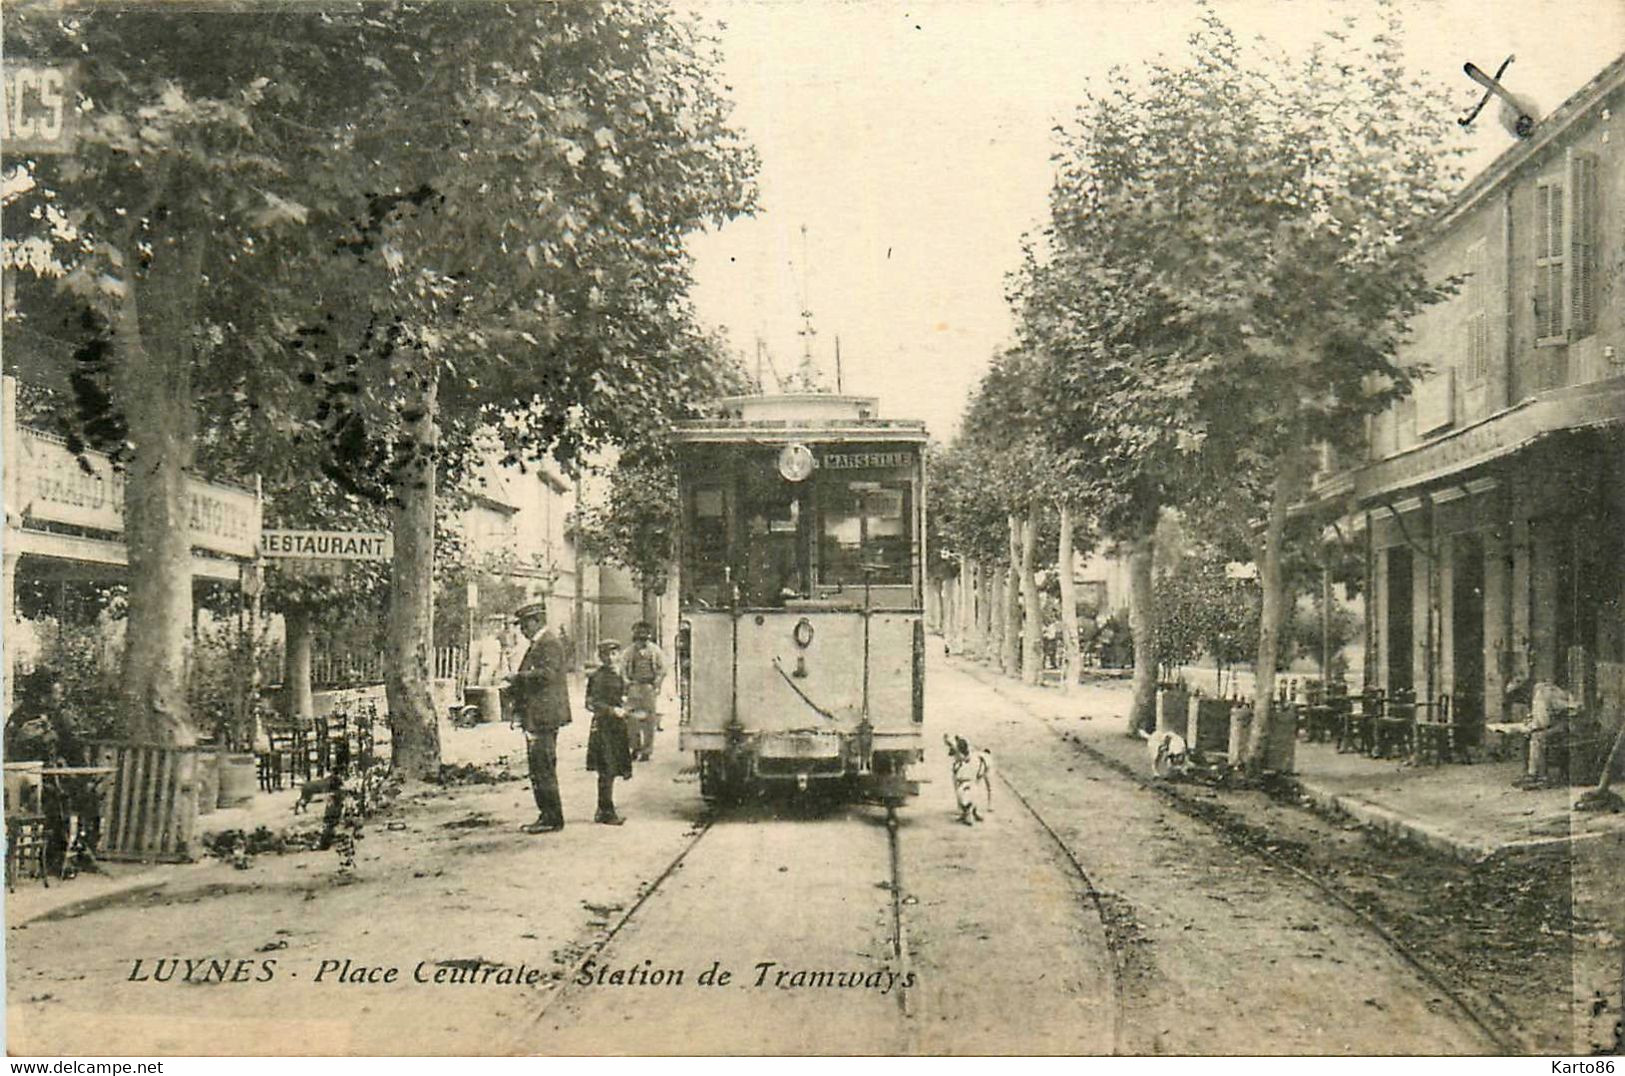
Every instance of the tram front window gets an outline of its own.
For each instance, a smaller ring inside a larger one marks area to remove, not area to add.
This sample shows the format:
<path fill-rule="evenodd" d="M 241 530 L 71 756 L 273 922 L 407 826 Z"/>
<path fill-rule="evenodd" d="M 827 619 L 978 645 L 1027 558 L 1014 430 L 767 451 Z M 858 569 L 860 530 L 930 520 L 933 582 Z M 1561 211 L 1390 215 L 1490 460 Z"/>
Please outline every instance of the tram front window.
<path fill-rule="evenodd" d="M 706 606 L 720 607 L 728 604 L 727 565 L 728 535 L 724 491 L 719 487 L 700 486 L 690 494 L 686 574 L 689 597 Z"/>
<path fill-rule="evenodd" d="M 803 543 L 801 539 L 803 510 L 800 495 L 780 486 L 748 489 L 740 539 L 742 546 L 741 598 L 748 606 L 777 607 L 788 599 L 805 596 L 807 575 Z"/>
<path fill-rule="evenodd" d="M 820 542 L 820 579 L 822 583 L 861 587 L 865 582 L 865 567 L 870 571 L 868 582 L 872 585 L 909 585 L 911 581 L 911 548 L 909 492 L 906 484 L 851 480 L 825 485 Z"/>

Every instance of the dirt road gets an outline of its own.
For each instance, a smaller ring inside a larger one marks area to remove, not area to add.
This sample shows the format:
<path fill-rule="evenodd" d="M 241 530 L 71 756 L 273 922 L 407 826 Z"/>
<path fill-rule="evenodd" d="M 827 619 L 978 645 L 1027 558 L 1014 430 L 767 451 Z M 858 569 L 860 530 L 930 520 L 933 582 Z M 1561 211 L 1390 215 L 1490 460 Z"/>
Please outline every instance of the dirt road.
<path fill-rule="evenodd" d="M 1368 929 L 1303 882 L 1235 849 L 1120 774 L 1090 762 L 966 670 L 938 661 L 931 668 L 929 782 L 898 825 L 905 957 L 893 939 L 893 879 L 884 810 L 805 800 L 755 804 L 708 816 L 668 730 L 661 752 L 617 797 L 630 821 L 620 829 L 590 825 L 591 777 L 580 769 L 581 727 L 563 739 L 567 830 L 541 838 L 516 831 L 533 813 L 522 781 L 426 792 L 371 822 L 354 884 L 335 885 L 330 854 L 260 856 L 248 872 L 220 866 L 182 870 L 165 890 L 70 918 L 36 921 L 8 932 L 8 1024 L 13 1051 L 64 1053 L 978 1052 L 1011 1053 L 1476 1053 L 1488 1043 Z M 950 730 L 994 749 L 999 776 L 989 818 L 974 828 L 958 824 L 940 734 Z M 500 730 L 484 730 L 494 749 L 517 755 Z M 248 980 L 230 981 L 245 960 Z"/>

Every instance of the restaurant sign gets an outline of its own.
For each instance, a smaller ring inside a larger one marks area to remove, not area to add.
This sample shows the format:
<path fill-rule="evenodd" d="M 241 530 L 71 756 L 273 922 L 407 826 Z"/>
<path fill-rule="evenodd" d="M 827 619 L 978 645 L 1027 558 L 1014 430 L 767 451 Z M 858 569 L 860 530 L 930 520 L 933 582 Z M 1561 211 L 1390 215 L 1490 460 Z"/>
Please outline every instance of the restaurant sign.
<path fill-rule="evenodd" d="M 18 458 L 14 462 L 16 488 L 22 514 L 31 521 L 65 524 L 119 534 L 124 531 L 125 475 L 114 469 L 108 455 L 88 450 L 78 457 L 61 443 L 37 431 L 24 428 L 17 431 Z M 260 519 L 259 503 L 253 492 L 189 478 L 187 496 L 191 545 L 231 556 L 252 558 L 256 552 Z"/>
<path fill-rule="evenodd" d="M 260 553 L 267 558 L 288 558 L 330 560 L 390 560 L 393 554 L 392 534 L 378 532 L 342 532 L 268 529 L 261 533 Z"/>

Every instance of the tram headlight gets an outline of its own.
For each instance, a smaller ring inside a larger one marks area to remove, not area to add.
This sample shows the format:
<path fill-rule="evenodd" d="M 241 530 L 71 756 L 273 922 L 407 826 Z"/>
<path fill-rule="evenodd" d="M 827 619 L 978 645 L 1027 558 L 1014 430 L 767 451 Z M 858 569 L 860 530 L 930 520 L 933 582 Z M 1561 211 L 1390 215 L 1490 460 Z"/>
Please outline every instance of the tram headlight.
<path fill-rule="evenodd" d="M 798 622 L 793 630 L 793 639 L 798 647 L 805 649 L 811 645 L 814 637 L 814 628 L 809 619 L 803 617 Z"/>

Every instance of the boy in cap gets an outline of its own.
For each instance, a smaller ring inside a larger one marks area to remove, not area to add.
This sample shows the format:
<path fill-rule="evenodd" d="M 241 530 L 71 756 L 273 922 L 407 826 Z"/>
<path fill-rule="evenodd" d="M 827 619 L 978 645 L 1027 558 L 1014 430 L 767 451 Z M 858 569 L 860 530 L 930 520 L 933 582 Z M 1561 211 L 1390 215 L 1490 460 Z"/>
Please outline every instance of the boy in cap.
<path fill-rule="evenodd" d="M 587 751 L 586 769 L 598 773 L 598 802 L 595 822 L 619 826 L 625 821 L 616 811 L 613 801 L 613 783 L 616 777 L 630 778 L 633 772 L 630 740 L 625 712 L 626 684 L 616 666 L 615 658 L 620 646 L 615 640 L 602 640 L 598 646 L 599 664 L 588 676 L 586 687 L 586 705 L 592 715 Z"/>

